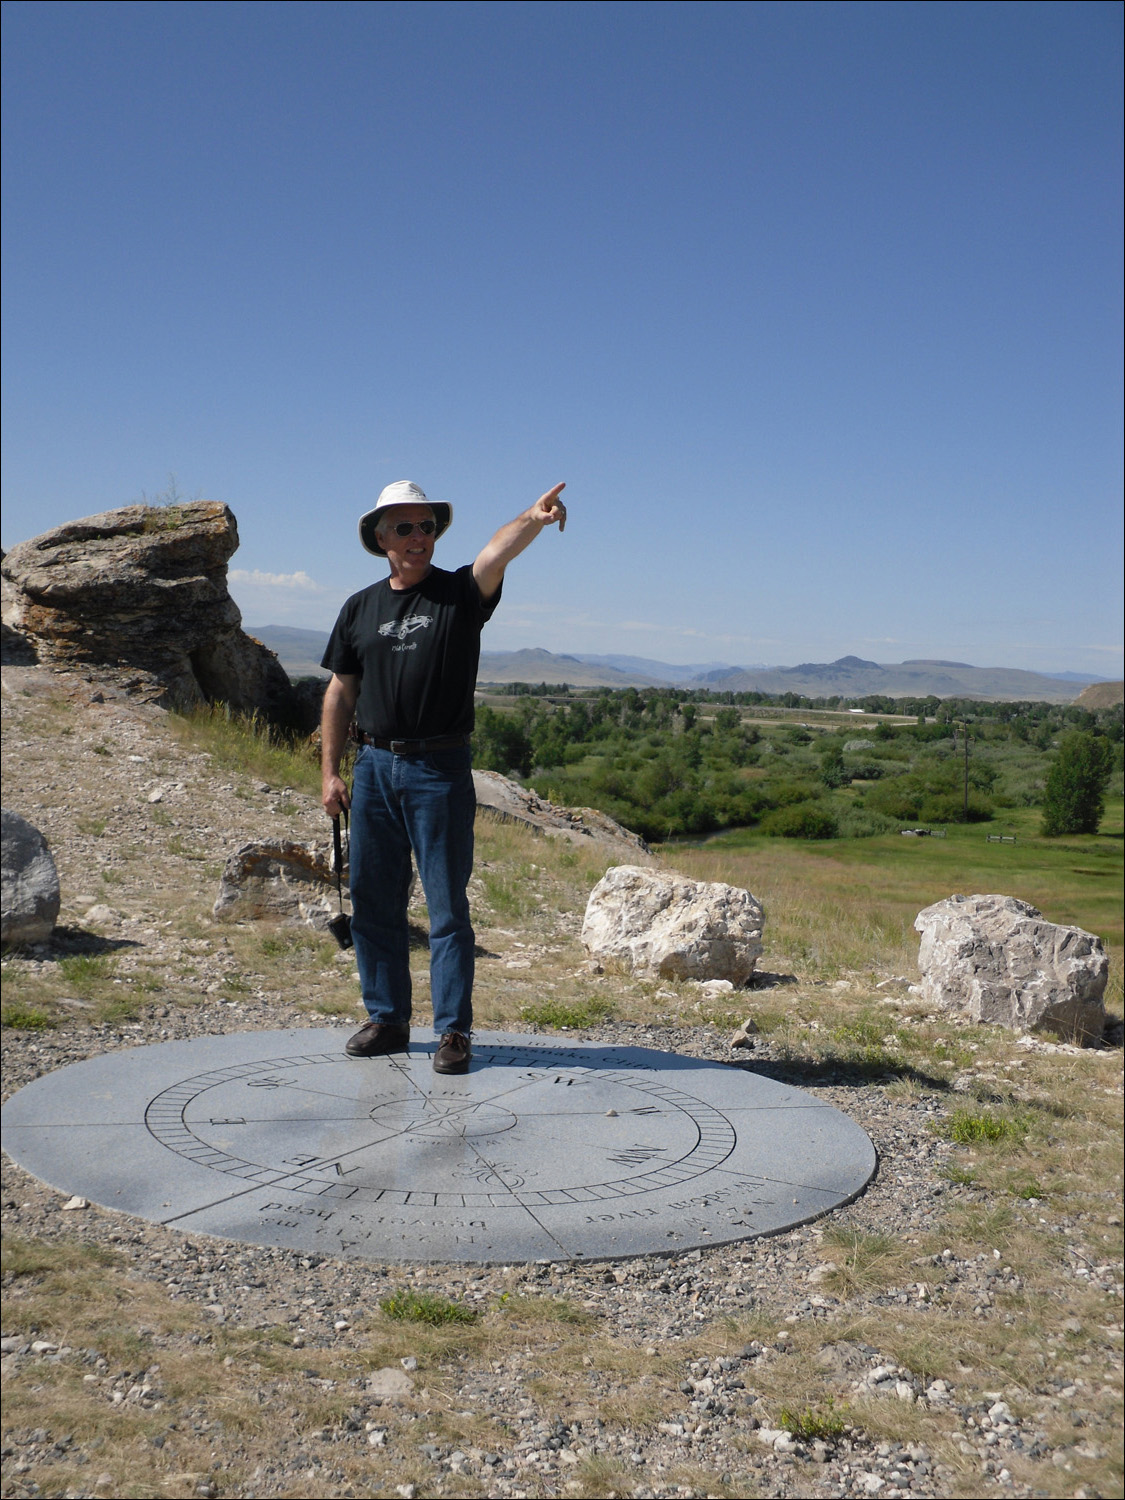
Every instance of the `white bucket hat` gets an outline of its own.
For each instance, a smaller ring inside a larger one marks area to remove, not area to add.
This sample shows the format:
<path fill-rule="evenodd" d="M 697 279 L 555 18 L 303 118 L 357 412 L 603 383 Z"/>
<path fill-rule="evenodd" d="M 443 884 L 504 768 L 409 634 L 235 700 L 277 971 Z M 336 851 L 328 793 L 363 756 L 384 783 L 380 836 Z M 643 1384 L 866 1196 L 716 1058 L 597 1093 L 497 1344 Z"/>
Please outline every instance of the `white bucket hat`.
<path fill-rule="evenodd" d="M 375 507 L 360 517 L 359 534 L 361 542 L 365 549 L 377 556 L 386 557 L 385 550 L 379 545 L 376 535 L 379 514 L 390 507 L 402 505 L 425 505 L 431 509 L 436 523 L 435 540 L 441 536 L 452 521 L 452 508 L 449 503 L 430 501 L 421 488 L 412 481 L 400 480 L 387 485 L 379 494 Z"/>

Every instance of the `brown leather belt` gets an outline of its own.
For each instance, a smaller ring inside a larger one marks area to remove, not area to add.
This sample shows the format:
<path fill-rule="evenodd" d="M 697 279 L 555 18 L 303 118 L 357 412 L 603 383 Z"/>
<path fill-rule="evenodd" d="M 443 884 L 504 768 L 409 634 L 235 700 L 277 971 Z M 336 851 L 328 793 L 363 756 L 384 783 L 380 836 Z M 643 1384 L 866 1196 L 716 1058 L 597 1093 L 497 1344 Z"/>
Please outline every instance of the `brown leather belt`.
<path fill-rule="evenodd" d="M 397 755 L 406 756 L 421 756 L 430 751 L 468 746 L 471 742 L 471 737 L 465 734 L 421 739 L 389 739 L 370 735 L 360 730 L 358 737 L 361 743 L 388 750 Z"/>

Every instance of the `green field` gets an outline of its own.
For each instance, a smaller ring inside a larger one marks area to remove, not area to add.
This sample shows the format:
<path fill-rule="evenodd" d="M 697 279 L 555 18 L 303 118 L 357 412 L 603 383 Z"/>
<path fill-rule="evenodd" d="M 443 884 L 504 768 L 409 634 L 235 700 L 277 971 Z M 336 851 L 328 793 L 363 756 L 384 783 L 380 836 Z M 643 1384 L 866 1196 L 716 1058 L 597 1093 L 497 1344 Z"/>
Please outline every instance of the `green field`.
<path fill-rule="evenodd" d="M 1039 835 L 1040 813 L 1036 808 L 1008 809 L 987 824 L 949 825 L 944 838 L 889 835 L 864 839 L 817 841 L 773 839 L 749 829 L 725 833 L 698 844 L 678 843 L 662 847 L 663 856 L 687 874 L 744 886 L 766 901 L 768 953 L 792 963 L 812 961 L 826 969 L 839 962 L 861 969 L 883 970 L 898 963 L 902 973 L 912 972 L 917 940 L 911 926 L 919 909 L 954 894 L 995 893 L 1018 897 L 1039 908 L 1050 921 L 1081 926 L 1102 938 L 1111 954 L 1111 985 L 1116 996 L 1121 994 L 1123 837 L 1124 801 L 1119 797 L 1108 802 L 1100 833 L 1048 839 Z M 989 835 L 1015 836 L 1016 843 L 988 842 Z"/>

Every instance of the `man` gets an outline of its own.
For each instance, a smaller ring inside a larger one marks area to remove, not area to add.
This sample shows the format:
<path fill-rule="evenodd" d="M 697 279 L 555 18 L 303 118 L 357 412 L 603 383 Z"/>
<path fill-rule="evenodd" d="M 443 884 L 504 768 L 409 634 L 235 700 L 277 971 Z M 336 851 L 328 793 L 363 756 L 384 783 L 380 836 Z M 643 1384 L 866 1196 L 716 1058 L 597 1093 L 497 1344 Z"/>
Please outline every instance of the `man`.
<path fill-rule="evenodd" d="M 470 747 L 481 630 L 498 604 L 506 566 L 550 524 L 566 525 L 560 483 L 496 533 L 471 565 L 450 573 L 433 565 L 434 545 L 452 521 L 452 506 L 430 501 L 415 483 L 400 480 L 386 487 L 358 525 L 362 545 L 389 563 L 389 577 L 351 597 L 343 606 L 321 664 L 333 674 L 325 695 L 322 718 L 322 802 L 330 818 L 350 808 L 350 878 L 353 940 L 368 1022 L 345 1044 L 349 1057 L 374 1057 L 408 1049 L 411 1011 L 407 908 L 413 849 L 430 915 L 430 972 L 438 1074 L 469 1071 L 475 941 L 466 891 L 472 868 L 475 806 Z M 361 741 L 350 795 L 338 771 L 353 720 Z"/>

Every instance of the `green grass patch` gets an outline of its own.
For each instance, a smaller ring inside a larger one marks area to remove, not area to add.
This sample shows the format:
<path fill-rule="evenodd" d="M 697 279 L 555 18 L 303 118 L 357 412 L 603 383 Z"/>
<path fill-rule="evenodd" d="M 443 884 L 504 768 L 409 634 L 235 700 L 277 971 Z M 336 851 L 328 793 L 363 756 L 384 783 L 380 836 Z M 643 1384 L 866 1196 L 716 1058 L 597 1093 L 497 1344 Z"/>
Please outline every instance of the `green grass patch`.
<path fill-rule="evenodd" d="M 1023 1140 L 1027 1132 L 1027 1125 L 1017 1118 L 985 1112 L 977 1113 L 967 1110 L 958 1110 L 944 1124 L 943 1133 L 955 1143 L 965 1145 L 986 1145 L 1017 1144 Z"/>
<path fill-rule="evenodd" d="M 260 941 L 261 952 L 268 957 L 287 957 L 310 945 L 303 935 L 296 932 L 283 932 L 266 934 Z"/>
<path fill-rule="evenodd" d="M 1039 1182 L 1033 1179 L 1029 1179 L 1016 1185 L 1015 1196 L 1023 1201 L 1041 1201 L 1048 1196 L 1046 1191 Z"/>
<path fill-rule="evenodd" d="M 116 987 L 98 1006 L 95 1013 L 100 1021 L 110 1023 L 132 1020 L 143 1008 L 147 1002 L 147 995 L 121 987 Z"/>
<path fill-rule="evenodd" d="M 52 1029 L 58 1025 L 58 1021 L 48 1013 L 34 1006 L 18 1001 L 2 1006 L 0 1013 L 0 1024 L 11 1029 L 27 1031 L 40 1031 Z"/>
<path fill-rule="evenodd" d="M 493 867 L 483 867 L 478 870 L 486 902 L 496 916 L 508 920 L 516 920 L 527 915 L 539 902 L 538 885 L 532 872 L 525 868 L 517 867 L 513 870 L 504 870 Z"/>
<path fill-rule="evenodd" d="M 831 1029 L 830 1035 L 833 1040 L 861 1048 L 881 1047 L 888 1032 L 888 1024 L 866 1019 L 848 1021 Z"/>
<path fill-rule="evenodd" d="M 452 1301 L 437 1294 L 406 1290 L 382 1300 L 379 1305 L 387 1316 L 397 1321 L 419 1323 L 434 1327 L 456 1324 L 474 1324 L 480 1315 L 477 1310 Z"/>
<path fill-rule="evenodd" d="M 87 998 L 96 992 L 111 978 L 116 963 L 111 955 L 72 954 L 60 959 L 58 965 L 59 974 L 66 985 L 82 998 Z"/>
<path fill-rule="evenodd" d="M 591 998 L 568 1004 L 560 1001 L 545 1001 L 521 1007 L 521 1015 L 529 1023 L 546 1027 L 573 1029 L 588 1028 L 608 1019 L 614 1014 L 613 1002 L 595 997 Z"/>
<path fill-rule="evenodd" d="M 780 1410 L 778 1421 L 780 1427 L 800 1441 L 806 1442 L 835 1440 L 843 1434 L 847 1425 L 843 1417 L 835 1408 L 834 1402 L 830 1397 L 823 1408 L 807 1408 L 796 1410 L 786 1407 Z"/>

